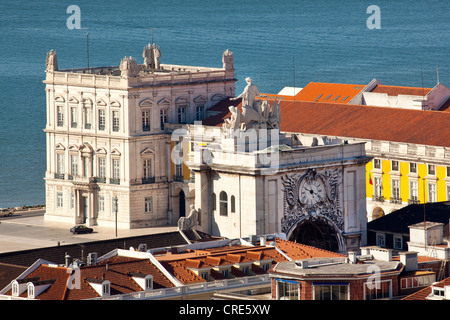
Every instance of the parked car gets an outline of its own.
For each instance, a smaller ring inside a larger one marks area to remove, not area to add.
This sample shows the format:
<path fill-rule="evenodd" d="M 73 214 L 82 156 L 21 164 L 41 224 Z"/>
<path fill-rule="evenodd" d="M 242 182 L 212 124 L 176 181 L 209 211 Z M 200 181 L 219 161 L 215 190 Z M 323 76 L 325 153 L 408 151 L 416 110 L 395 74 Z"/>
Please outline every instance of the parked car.
<path fill-rule="evenodd" d="M 1 208 L 3 209 L 0 209 L 0 216 L 12 216 L 15 211 L 14 209 L 5 208 Z"/>
<path fill-rule="evenodd" d="M 70 229 L 70 232 L 74 234 L 88 233 L 92 233 L 93 231 L 93 229 L 88 227 L 84 225 L 77 225 L 79 226 L 75 226 Z"/>

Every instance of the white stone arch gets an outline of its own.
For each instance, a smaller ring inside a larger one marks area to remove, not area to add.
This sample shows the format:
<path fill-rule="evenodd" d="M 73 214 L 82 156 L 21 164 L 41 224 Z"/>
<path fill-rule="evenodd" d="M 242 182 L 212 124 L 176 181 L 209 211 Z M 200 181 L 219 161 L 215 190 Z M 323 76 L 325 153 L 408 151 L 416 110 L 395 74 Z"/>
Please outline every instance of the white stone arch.
<path fill-rule="evenodd" d="M 372 209 L 371 216 L 372 220 L 378 219 L 379 218 L 385 215 L 385 212 L 382 207 L 378 206 L 376 206 Z"/>

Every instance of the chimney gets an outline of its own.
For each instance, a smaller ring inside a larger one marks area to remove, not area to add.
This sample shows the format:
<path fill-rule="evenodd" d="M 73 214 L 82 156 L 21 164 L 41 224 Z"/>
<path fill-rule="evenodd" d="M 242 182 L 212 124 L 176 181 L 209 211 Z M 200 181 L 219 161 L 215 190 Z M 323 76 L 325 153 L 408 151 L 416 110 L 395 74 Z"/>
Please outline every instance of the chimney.
<path fill-rule="evenodd" d="M 356 252 L 352 251 L 349 251 L 348 253 L 349 261 L 351 264 L 355 264 L 357 263 L 357 259 Z"/>
<path fill-rule="evenodd" d="M 67 253 L 66 251 L 65 260 L 65 267 L 68 267 L 72 262 L 71 256 L 67 254 Z"/>
<path fill-rule="evenodd" d="M 414 252 L 411 251 L 407 252 L 399 252 L 400 257 L 400 261 L 404 266 L 404 270 L 407 271 L 413 271 L 418 269 L 418 256 L 417 252 Z"/>
<path fill-rule="evenodd" d="M 261 246 L 265 246 L 266 244 L 266 237 L 265 236 L 261 236 L 260 239 L 260 244 Z"/>

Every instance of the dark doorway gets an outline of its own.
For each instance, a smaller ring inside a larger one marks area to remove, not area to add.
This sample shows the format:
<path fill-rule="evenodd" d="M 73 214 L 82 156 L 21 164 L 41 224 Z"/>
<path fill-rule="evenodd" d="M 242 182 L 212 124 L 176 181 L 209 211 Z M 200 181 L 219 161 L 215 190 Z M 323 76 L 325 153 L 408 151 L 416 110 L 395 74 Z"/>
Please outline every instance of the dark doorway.
<path fill-rule="evenodd" d="M 183 190 L 181 190 L 179 194 L 179 216 L 181 217 L 185 217 L 186 210 L 185 199 L 185 194 Z"/>
<path fill-rule="evenodd" d="M 337 252 L 339 251 L 339 243 L 337 237 L 336 231 L 329 225 L 322 221 L 306 221 L 298 225 L 292 233 L 289 240 L 300 243 L 308 245 L 330 251 Z"/>

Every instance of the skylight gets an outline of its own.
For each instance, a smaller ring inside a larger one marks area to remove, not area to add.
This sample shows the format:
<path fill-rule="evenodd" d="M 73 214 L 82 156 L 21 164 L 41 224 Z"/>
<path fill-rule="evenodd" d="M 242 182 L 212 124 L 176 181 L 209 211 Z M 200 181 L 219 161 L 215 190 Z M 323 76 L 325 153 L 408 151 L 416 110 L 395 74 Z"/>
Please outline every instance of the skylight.
<path fill-rule="evenodd" d="M 345 101 L 349 96 L 345 96 L 341 101 Z"/>

